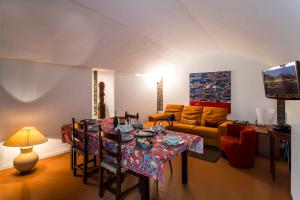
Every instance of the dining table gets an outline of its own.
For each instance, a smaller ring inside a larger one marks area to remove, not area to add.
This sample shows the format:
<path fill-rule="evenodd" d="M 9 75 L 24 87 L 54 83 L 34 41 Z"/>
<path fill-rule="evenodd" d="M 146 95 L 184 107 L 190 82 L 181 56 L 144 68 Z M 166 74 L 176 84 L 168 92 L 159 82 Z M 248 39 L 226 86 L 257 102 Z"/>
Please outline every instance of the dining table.
<path fill-rule="evenodd" d="M 182 174 L 182 184 L 184 185 L 188 184 L 188 151 L 192 151 L 201 154 L 203 154 L 204 145 L 203 138 L 197 135 L 188 134 L 180 132 L 168 130 L 166 130 L 162 133 L 156 134 L 151 140 L 153 145 L 150 150 L 144 150 L 138 147 L 134 138 L 131 140 L 126 142 L 122 142 L 121 148 L 122 156 L 121 166 L 140 175 L 140 191 L 142 200 L 149 200 L 150 198 L 149 179 L 152 178 L 161 182 L 163 182 L 163 169 L 166 162 L 175 158 L 176 156 L 181 154 Z M 87 151 L 95 155 L 99 155 L 99 137 L 97 132 L 91 131 L 87 131 Z M 61 131 L 62 135 L 62 142 L 72 145 L 72 124 L 62 125 Z M 113 118 L 106 118 L 98 120 L 98 122 L 101 126 L 102 131 L 109 132 L 114 132 Z M 183 140 L 177 145 L 168 145 L 165 141 L 165 137 L 171 135 L 180 136 Z M 116 142 L 103 137 L 105 145 L 109 148 L 116 148 Z M 137 130 L 132 130 L 129 134 L 136 136 Z M 150 127 L 145 127 L 141 130 L 149 130 Z"/>

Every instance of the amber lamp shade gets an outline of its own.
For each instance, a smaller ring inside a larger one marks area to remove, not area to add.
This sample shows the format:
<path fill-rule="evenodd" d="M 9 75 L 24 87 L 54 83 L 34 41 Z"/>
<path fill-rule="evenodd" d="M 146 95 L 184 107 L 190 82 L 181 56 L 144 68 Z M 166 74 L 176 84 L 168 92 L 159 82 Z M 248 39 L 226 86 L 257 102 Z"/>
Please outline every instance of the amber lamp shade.
<path fill-rule="evenodd" d="M 24 127 L 18 131 L 6 140 L 3 145 L 5 146 L 12 147 L 20 147 L 21 152 L 14 160 L 14 167 L 19 171 L 22 173 L 26 173 L 31 171 L 37 163 L 39 159 L 38 154 L 33 151 L 32 150 L 34 145 L 40 144 L 45 142 L 48 140 L 39 130 L 34 127 Z"/>

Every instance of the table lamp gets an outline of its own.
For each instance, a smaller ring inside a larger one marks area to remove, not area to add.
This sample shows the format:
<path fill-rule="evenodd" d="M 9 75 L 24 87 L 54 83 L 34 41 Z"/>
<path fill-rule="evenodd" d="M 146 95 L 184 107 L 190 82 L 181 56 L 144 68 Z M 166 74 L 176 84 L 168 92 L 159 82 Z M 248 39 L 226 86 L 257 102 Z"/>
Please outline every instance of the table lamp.
<path fill-rule="evenodd" d="M 12 147 L 20 147 L 20 149 L 21 153 L 14 159 L 14 167 L 19 171 L 22 173 L 26 173 L 31 171 L 39 160 L 39 158 L 38 154 L 33 151 L 32 150 L 34 145 L 40 144 L 45 142 L 48 140 L 39 130 L 34 127 L 23 127 L 22 129 L 18 131 L 6 140 L 3 145 L 5 146 Z"/>

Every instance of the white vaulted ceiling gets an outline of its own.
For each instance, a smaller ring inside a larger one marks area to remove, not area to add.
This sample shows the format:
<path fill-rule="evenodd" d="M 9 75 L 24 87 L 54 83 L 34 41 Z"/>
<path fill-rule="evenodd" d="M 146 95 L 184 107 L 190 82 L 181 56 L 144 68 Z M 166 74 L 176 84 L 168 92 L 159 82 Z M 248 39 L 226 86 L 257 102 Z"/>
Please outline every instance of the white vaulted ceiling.
<path fill-rule="evenodd" d="M 221 1 L 217 0 L 0 0 L 0 58 L 28 60 L 61 64 L 108 68 L 117 70 L 142 72 L 156 65 L 180 62 L 205 54 L 216 53 L 234 54 L 272 64 L 280 64 L 300 57 L 300 17 L 299 12 L 300 0 L 283 1 L 279 0 L 254 0 L 250 1 L 232 0 Z"/>

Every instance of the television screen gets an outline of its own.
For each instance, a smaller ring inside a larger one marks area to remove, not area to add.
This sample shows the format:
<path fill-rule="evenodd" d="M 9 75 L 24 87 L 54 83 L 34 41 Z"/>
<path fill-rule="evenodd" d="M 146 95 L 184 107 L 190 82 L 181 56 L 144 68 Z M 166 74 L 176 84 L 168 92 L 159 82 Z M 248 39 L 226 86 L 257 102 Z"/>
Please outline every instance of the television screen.
<path fill-rule="evenodd" d="M 299 87 L 299 83 L 298 79 L 299 75 L 299 63 L 297 60 L 296 62 L 292 62 L 287 64 L 271 68 L 270 69 L 263 72 L 263 75 L 265 90 L 266 97 L 270 98 L 283 99 L 300 99 Z"/>

